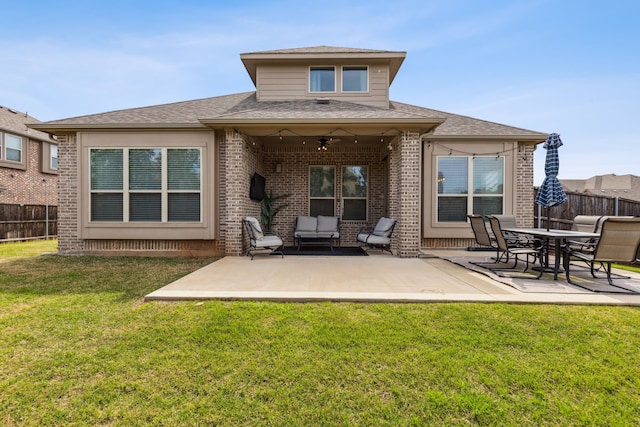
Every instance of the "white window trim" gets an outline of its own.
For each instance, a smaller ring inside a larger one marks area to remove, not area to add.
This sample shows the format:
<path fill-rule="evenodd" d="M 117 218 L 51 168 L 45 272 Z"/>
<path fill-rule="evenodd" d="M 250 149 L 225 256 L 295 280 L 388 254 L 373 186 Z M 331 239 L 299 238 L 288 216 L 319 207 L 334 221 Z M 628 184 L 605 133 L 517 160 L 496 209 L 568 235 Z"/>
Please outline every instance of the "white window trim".
<path fill-rule="evenodd" d="M 342 93 L 356 94 L 360 94 L 369 93 L 370 89 L 370 69 L 368 65 L 343 65 L 341 68 L 341 80 L 340 85 Z M 350 91 L 344 90 L 344 72 L 345 68 L 365 68 L 367 75 L 366 89 L 363 91 Z"/>
<path fill-rule="evenodd" d="M 433 179 L 435 199 L 434 210 L 434 216 L 436 224 L 453 224 L 464 223 L 461 221 L 439 221 L 438 217 L 439 201 L 440 197 L 466 197 L 467 201 L 467 214 L 473 213 L 473 199 L 476 197 L 502 197 L 502 212 L 505 212 L 506 198 L 506 160 L 504 156 L 499 156 L 502 161 L 503 182 L 502 183 L 502 193 L 498 194 L 474 194 L 472 190 L 473 188 L 473 175 L 474 159 L 484 157 L 496 157 L 494 156 L 451 156 L 441 155 L 436 157 L 436 166 Z M 448 158 L 453 157 L 466 158 L 468 166 L 467 187 L 467 192 L 463 194 L 438 193 L 438 182 L 439 162 L 440 158 Z"/>
<path fill-rule="evenodd" d="M 195 224 L 203 224 L 203 175 L 202 158 L 203 152 L 201 147 L 89 147 L 89 158 L 91 158 L 91 151 L 100 149 L 121 150 L 123 158 L 123 190 L 92 190 L 89 182 L 89 200 L 93 193 L 111 193 L 123 195 L 123 221 L 92 221 L 91 202 L 88 203 L 88 224 L 100 224 L 104 223 L 113 224 L 143 224 L 147 223 L 156 224 L 178 224 L 182 223 Z M 161 190 L 129 190 L 129 150 L 135 150 L 137 149 L 160 149 L 162 162 L 161 165 Z M 197 149 L 200 153 L 200 185 L 198 190 L 168 190 L 168 168 L 167 163 L 168 159 L 167 152 L 172 149 L 178 149 L 182 150 Z M 168 195 L 175 193 L 196 193 L 200 193 L 200 219 L 197 221 L 168 221 Z M 161 193 L 161 221 L 130 221 L 129 202 L 129 197 L 131 193 Z M 89 178 L 91 175 L 91 168 L 89 163 Z"/>
<path fill-rule="evenodd" d="M 27 156 L 25 152 L 26 139 L 22 136 L 9 132 L 0 132 L 0 166 L 8 167 L 10 168 L 26 170 L 27 168 Z M 7 149 L 6 136 L 9 135 L 18 138 L 20 141 L 20 146 L 19 150 L 20 154 L 20 161 L 11 160 L 7 159 L 7 155 L 6 153 Z"/>
<path fill-rule="evenodd" d="M 58 167 L 53 167 L 53 151 L 57 151 L 55 152 L 58 153 L 59 149 L 57 144 L 52 143 L 43 141 L 41 144 L 41 172 L 49 174 L 58 174 Z M 58 159 L 58 154 L 54 157 Z"/>
<path fill-rule="evenodd" d="M 58 146 L 55 144 L 50 144 L 49 151 L 49 168 L 52 170 L 57 171 L 59 166 L 55 165 L 54 167 L 53 162 L 54 157 L 56 159 L 56 163 L 57 165 L 59 160 L 58 155 Z M 54 150 L 55 152 L 55 157 L 53 154 Z"/>
<path fill-rule="evenodd" d="M 307 75 L 308 77 L 308 89 L 309 93 L 314 94 L 329 94 L 333 93 L 333 94 L 337 93 L 337 89 L 339 86 L 337 71 L 335 65 L 312 65 L 314 66 L 309 66 Z M 332 91 L 313 91 L 311 86 L 312 82 L 311 75 L 311 71 L 314 69 L 327 69 L 329 68 L 333 69 L 334 75 L 334 87 Z"/>

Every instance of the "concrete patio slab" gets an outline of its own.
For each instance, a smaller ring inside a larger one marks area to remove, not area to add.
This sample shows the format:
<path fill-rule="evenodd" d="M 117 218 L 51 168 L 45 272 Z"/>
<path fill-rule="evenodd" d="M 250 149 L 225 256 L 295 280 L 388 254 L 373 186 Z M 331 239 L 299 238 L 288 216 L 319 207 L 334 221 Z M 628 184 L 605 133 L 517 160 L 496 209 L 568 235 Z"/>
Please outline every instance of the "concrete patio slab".
<path fill-rule="evenodd" d="M 526 293 L 484 275 L 438 257 L 436 251 L 428 258 L 402 258 L 373 252 L 367 257 L 296 256 L 256 256 L 253 261 L 246 257 L 225 257 L 149 294 L 144 298 L 148 301 L 196 300 L 216 299 L 221 300 L 314 301 L 397 302 L 485 302 L 583 304 L 640 305 L 640 294 L 610 294 L 586 292 L 571 293 L 563 291 L 564 286 L 558 286 L 558 292 Z"/>

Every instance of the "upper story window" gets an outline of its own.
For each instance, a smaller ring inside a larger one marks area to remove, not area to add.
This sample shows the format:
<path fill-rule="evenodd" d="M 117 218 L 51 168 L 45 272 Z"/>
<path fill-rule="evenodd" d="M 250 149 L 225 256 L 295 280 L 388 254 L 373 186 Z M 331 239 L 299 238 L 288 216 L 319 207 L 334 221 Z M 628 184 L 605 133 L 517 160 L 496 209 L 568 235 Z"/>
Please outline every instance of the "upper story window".
<path fill-rule="evenodd" d="M 321 67 L 310 67 L 310 92 L 335 92 L 336 88 L 335 87 L 335 67 L 329 66 L 325 66 Z"/>
<path fill-rule="evenodd" d="M 52 143 L 43 141 L 41 144 L 41 173 L 58 174 L 58 146 Z"/>
<path fill-rule="evenodd" d="M 51 145 L 50 148 L 50 168 L 54 170 L 58 170 L 58 146 L 56 145 Z"/>
<path fill-rule="evenodd" d="M 342 92 L 368 92 L 368 66 L 345 66 L 342 70 Z"/>
<path fill-rule="evenodd" d="M 3 166 L 22 169 L 26 169 L 26 158 L 24 154 L 24 145 L 23 138 L 19 136 L 7 133 L 0 133 L 0 164 Z"/>

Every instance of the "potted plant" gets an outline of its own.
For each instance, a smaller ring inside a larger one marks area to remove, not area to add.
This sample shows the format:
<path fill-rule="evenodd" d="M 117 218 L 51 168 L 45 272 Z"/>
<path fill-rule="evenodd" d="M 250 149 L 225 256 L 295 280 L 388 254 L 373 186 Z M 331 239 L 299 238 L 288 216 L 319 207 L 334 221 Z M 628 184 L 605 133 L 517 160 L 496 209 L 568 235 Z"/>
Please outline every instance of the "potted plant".
<path fill-rule="evenodd" d="M 260 220 L 265 232 L 270 233 L 272 232 L 272 228 L 275 223 L 274 219 L 277 213 L 289 204 L 277 203 L 278 200 L 283 199 L 290 196 L 287 194 L 274 196 L 271 190 L 268 195 L 266 193 L 261 203 L 261 215 Z"/>

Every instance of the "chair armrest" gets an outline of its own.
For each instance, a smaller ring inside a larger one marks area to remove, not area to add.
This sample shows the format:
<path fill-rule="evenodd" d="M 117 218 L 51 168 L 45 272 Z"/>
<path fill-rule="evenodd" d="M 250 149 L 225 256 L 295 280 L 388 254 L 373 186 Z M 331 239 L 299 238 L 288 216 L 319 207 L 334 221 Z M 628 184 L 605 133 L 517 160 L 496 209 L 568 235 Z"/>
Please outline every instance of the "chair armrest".
<path fill-rule="evenodd" d="M 590 254 L 592 254 L 595 250 L 596 245 L 598 240 L 592 239 L 587 241 L 568 241 L 566 245 L 569 252 L 580 252 Z"/>

